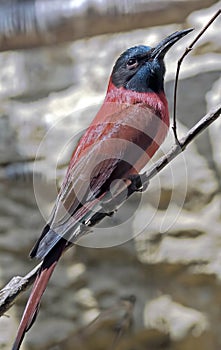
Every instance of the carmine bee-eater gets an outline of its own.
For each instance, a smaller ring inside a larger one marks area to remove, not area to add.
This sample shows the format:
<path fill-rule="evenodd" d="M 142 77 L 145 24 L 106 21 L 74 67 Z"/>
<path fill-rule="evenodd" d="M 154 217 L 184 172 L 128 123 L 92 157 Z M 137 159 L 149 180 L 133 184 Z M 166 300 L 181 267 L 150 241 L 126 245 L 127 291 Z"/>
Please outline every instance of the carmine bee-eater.
<path fill-rule="evenodd" d="M 91 124 L 81 138 L 73 153 L 67 172 L 56 201 L 52 214 L 41 235 L 30 254 L 31 258 L 43 259 L 43 262 L 35 281 L 19 327 L 16 339 L 13 346 L 13 350 L 19 349 L 25 333 L 31 326 L 35 320 L 40 301 L 50 277 L 56 265 L 64 250 L 78 239 L 78 227 L 85 223 L 85 217 L 88 211 L 93 211 L 95 204 L 108 192 L 113 181 L 119 179 L 128 179 L 139 172 L 147 163 L 157 150 L 164 140 L 169 126 L 169 117 L 167 101 L 164 91 L 164 80 L 165 70 L 164 57 L 167 51 L 180 39 L 193 29 L 186 30 L 178 31 L 168 36 L 153 48 L 142 45 L 127 49 L 117 60 L 113 68 L 104 102 Z"/>

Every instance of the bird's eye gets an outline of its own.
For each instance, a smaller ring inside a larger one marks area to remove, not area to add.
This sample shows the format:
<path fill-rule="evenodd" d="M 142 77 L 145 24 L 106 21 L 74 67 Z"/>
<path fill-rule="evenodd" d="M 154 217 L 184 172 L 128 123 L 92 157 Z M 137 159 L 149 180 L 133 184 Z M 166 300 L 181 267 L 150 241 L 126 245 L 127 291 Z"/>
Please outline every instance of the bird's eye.
<path fill-rule="evenodd" d="M 134 58 L 132 58 L 128 60 L 127 63 L 127 68 L 130 69 L 136 68 L 138 65 L 138 60 Z"/>

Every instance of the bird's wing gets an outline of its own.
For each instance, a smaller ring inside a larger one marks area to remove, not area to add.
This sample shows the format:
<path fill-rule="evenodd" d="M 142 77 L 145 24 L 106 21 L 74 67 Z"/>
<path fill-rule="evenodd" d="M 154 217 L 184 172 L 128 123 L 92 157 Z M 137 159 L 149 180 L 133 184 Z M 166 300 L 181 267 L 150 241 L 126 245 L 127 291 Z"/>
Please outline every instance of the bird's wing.
<path fill-rule="evenodd" d="M 65 179 L 63 183 L 50 219 L 37 243 L 31 252 L 31 256 L 43 258 L 62 237 L 73 241 L 73 236 L 77 232 L 76 230 L 89 209 L 92 210 L 94 205 L 98 198 L 104 194 L 109 188 L 110 183 L 115 179 L 125 177 L 131 173 L 138 172 L 148 161 L 148 156 L 145 151 L 152 145 L 159 128 L 161 121 L 160 117 L 154 115 L 150 109 L 142 104 L 138 105 L 132 105 L 110 115 L 106 119 L 102 124 L 92 124 L 81 139 L 74 153 Z M 133 166 L 137 164 L 137 168 Z"/>

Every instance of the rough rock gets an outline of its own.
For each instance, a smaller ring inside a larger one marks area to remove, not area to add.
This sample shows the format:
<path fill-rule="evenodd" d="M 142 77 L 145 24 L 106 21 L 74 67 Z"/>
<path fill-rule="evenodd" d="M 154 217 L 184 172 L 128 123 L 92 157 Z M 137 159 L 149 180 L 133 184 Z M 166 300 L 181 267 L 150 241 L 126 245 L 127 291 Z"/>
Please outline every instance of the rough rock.
<path fill-rule="evenodd" d="M 206 329 L 207 331 L 208 323 L 205 316 L 200 312 L 183 306 L 177 303 L 173 302 L 170 296 L 164 295 L 157 298 L 146 304 L 144 312 L 144 323 L 147 328 L 157 329 L 162 332 L 167 334 L 169 333 L 171 338 L 175 341 L 181 340 L 186 337 L 191 333 L 198 338 Z"/>

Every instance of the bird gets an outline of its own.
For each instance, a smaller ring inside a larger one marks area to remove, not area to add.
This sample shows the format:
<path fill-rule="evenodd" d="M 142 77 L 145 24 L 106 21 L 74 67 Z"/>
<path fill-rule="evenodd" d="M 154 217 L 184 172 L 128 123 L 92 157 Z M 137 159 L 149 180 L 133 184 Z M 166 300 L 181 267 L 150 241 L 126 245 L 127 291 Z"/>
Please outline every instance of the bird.
<path fill-rule="evenodd" d="M 137 175 L 153 156 L 165 139 L 169 128 L 169 117 L 168 104 L 164 89 L 165 64 L 164 59 L 166 53 L 175 43 L 193 30 L 192 28 L 177 31 L 169 35 L 153 47 L 142 45 L 133 46 L 122 53 L 116 61 L 113 67 L 104 101 L 92 122 L 78 142 L 72 154 L 68 168 L 50 216 L 39 238 L 30 253 L 30 257 L 42 260 L 42 264 L 39 270 L 21 320 L 13 346 L 12 350 L 19 350 L 26 332 L 30 329 L 36 319 L 41 299 L 52 273 L 64 251 L 75 243 L 80 235 L 80 227 L 86 225 L 87 214 L 94 211 L 94 216 L 99 215 L 94 208 L 110 190 L 112 184 L 117 180 L 129 179 Z"/>

